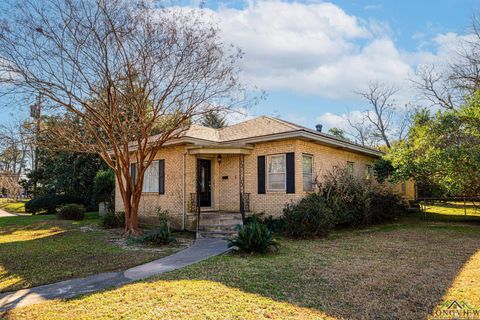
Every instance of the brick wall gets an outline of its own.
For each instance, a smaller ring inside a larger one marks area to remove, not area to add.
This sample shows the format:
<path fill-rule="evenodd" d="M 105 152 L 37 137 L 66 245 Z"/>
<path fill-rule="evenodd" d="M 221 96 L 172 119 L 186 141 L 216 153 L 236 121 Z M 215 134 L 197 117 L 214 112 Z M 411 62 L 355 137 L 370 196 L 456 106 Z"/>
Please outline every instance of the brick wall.
<path fill-rule="evenodd" d="M 344 167 L 348 161 L 354 162 L 354 174 L 358 176 L 364 176 L 365 172 L 365 165 L 374 163 L 375 158 L 310 142 L 299 140 L 286 140 L 274 142 L 257 144 L 254 149 L 251 155 L 245 156 L 246 172 L 245 176 L 246 182 L 246 192 L 251 193 L 251 208 L 252 212 L 264 212 L 270 215 L 278 216 L 282 214 L 282 210 L 286 203 L 299 200 L 307 193 L 303 191 L 302 158 L 303 154 L 313 155 L 314 178 L 321 178 L 324 174 L 335 166 Z M 289 152 L 295 152 L 295 194 L 287 194 L 285 191 L 281 192 L 272 192 L 266 191 L 266 194 L 257 194 L 257 157 L 261 155 L 268 155 Z"/>
<path fill-rule="evenodd" d="M 282 215 L 282 210 L 286 203 L 299 200 L 307 193 L 303 191 L 302 158 L 302 153 L 313 155 L 314 177 L 320 178 L 335 166 L 344 167 L 348 161 L 354 162 L 354 174 L 360 177 L 365 176 L 365 166 L 374 162 L 375 158 L 348 151 L 296 139 L 287 140 L 256 144 L 251 154 L 244 156 L 245 172 L 245 192 L 250 194 L 250 206 L 251 212 L 262 213 L 277 216 Z M 155 208 L 160 207 L 169 211 L 176 227 L 180 227 L 182 219 L 182 201 L 183 179 L 185 178 L 185 206 L 187 214 L 186 224 L 188 229 L 193 229 L 195 224 L 195 216 L 194 209 L 190 205 L 190 194 L 195 193 L 196 185 L 196 156 L 188 154 L 186 146 L 166 147 L 157 153 L 156 159 L 165 159 L 165 194 L 151 193 L 144 193 L 140 204 L 139 219 L 141 223 L 150 224 L 156 222 Z M 220 164 L 217 160 L 217 155 L 203 155 L 198 157 L 211 160 L 212 166 L 212 209 L 230 211 L 239 211 L 239 155 L 227 155 L 223 154 Z M 257 156 L 295 152 L 295 194 L 288 194 L 284 191 L 280 192 L 272 192 L 267 190 L 265 194 L 257 194 Z M 414 181 L 406 181 L 405 198 L 409 199 L 414 198 Z M 122 211 L 124 206 L 117 191 L 116 196 L 116 211 Z M 392 187 L 396 192 L 401 193 L 401 184 Z M 183 163 L 185 167 L 185 177 L 183 175 Z"/>
<path fill-rule="evenodd" d="M 182 195 L 183 173 L 183 158 L 186 151 L 185 146 L 176 146 L 163 148 L 157 152 L 156 159 L 165 159 L 165 194 L 153 193 L 143 193 L 139 208 L 139 223 L 144 224 L 155 224 L 157 220 L 156 213 L 157 208 L 168 210 L 171 216 L 174 227 L 180 227 L 182 216 Z M 115 211 L 123 211 L 124 207 L 118 188 L 116 188 Z M 189 166 L 186 162 L 186 177 L 191 177 L 194 173 L 195 167 Z M 191 184 L 190 180 L 187 184 Z"/>

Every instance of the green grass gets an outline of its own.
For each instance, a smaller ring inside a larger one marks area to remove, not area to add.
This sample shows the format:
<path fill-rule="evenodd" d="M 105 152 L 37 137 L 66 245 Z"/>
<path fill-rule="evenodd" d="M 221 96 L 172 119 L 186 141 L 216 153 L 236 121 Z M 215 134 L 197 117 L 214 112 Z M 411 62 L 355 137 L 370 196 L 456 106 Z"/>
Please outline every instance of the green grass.
<path fill-rule="evenodd" d="M 51 215 L 4 217 L 0 219 L 0 292 L 35 286 L 106 271 L 120 270 L 162 257 L 182 248 L 182 245 L 166 246 L 163 251 L 130 250 L 107 241 L 115 235 L 114 231 L 101 229 L 97 227 L 99 219 L 97 213 L 87 213 L 84 221 L 74 221 L 60 220 Z"/>
<path fill-rule="evenodd" d="M 465 206 L 463 202 L 450 202 L 442 203 L 437 201 L 433 204 L 426 205 L 426 211 L 422 214 L 425 219 L 435 221 L 447 221 L 480 222 L 480 203 L 475 203 L 475 205 L 471 202 L 467 202 Z"/>
<path fill-rule="evenodd" d="M 428 317 L 444 301 L 458 299 L 480 309 L 480 226 L 475 224 L 425 221 L 415 215 L 390 224 L 363 229 L 334 232 L 328 239 L 296 240 L 281 239 L 282 246 L 278 253 L 264 256 L 232 254 L 215 257 L 183 269 L 168 273 L 152 279 L 69 300 L 57 300 L 29 307 L 16 309 L 4 315 L 8 319 L 142 319 L 146 318 L 183 319 L 422 319 Z"/>
<path fill-rule="evenodd" d="M 25 202 L 27 201 L 15 201 L 11 199 L 0 198 L 0 209 L 1 209 L 10 213 L 25 213 Z"/>

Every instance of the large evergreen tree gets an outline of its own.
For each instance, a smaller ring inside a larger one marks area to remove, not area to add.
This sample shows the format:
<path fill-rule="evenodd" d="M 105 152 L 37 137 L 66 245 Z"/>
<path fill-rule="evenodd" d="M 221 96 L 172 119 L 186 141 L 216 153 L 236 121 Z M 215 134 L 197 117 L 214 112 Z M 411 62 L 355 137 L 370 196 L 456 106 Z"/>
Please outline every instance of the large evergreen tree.
<path fill-rule="evenodd" d="M 210 111 L 203 116 L 200 122 L 201 125 L 208 127 L 217 129 L 222 128 L 227 126 L 228 124 L 225 117 L 218 112 L 214 111 Z"/>

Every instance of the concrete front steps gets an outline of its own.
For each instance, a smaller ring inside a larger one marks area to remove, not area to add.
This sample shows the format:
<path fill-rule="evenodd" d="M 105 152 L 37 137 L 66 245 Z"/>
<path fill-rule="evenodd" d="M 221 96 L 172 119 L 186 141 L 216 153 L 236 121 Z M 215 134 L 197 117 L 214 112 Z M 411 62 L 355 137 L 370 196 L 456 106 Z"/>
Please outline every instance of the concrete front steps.
<path fill-rule="evenodd" d="M 238 234 L 238 226 L 243 224 L 241 214 L 236 212 L 205 212 L 200 215 L 199 236 L 201 238 L 229 238 Z"/>

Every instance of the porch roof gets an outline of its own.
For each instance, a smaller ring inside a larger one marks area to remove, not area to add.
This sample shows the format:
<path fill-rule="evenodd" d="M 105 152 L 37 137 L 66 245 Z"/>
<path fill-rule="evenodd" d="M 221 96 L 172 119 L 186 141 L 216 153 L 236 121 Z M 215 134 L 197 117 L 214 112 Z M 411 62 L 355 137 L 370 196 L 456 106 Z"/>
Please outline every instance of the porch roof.
<path fill-rule="evenodd" d="M 198 154 L 250 154 L 253 149 L 253 146 L 245 145 L 214 145 L 216 146 L 208 145 L 197 145 L 193 146 L 187 146 L 188 153 L 193 155 Z"/>

